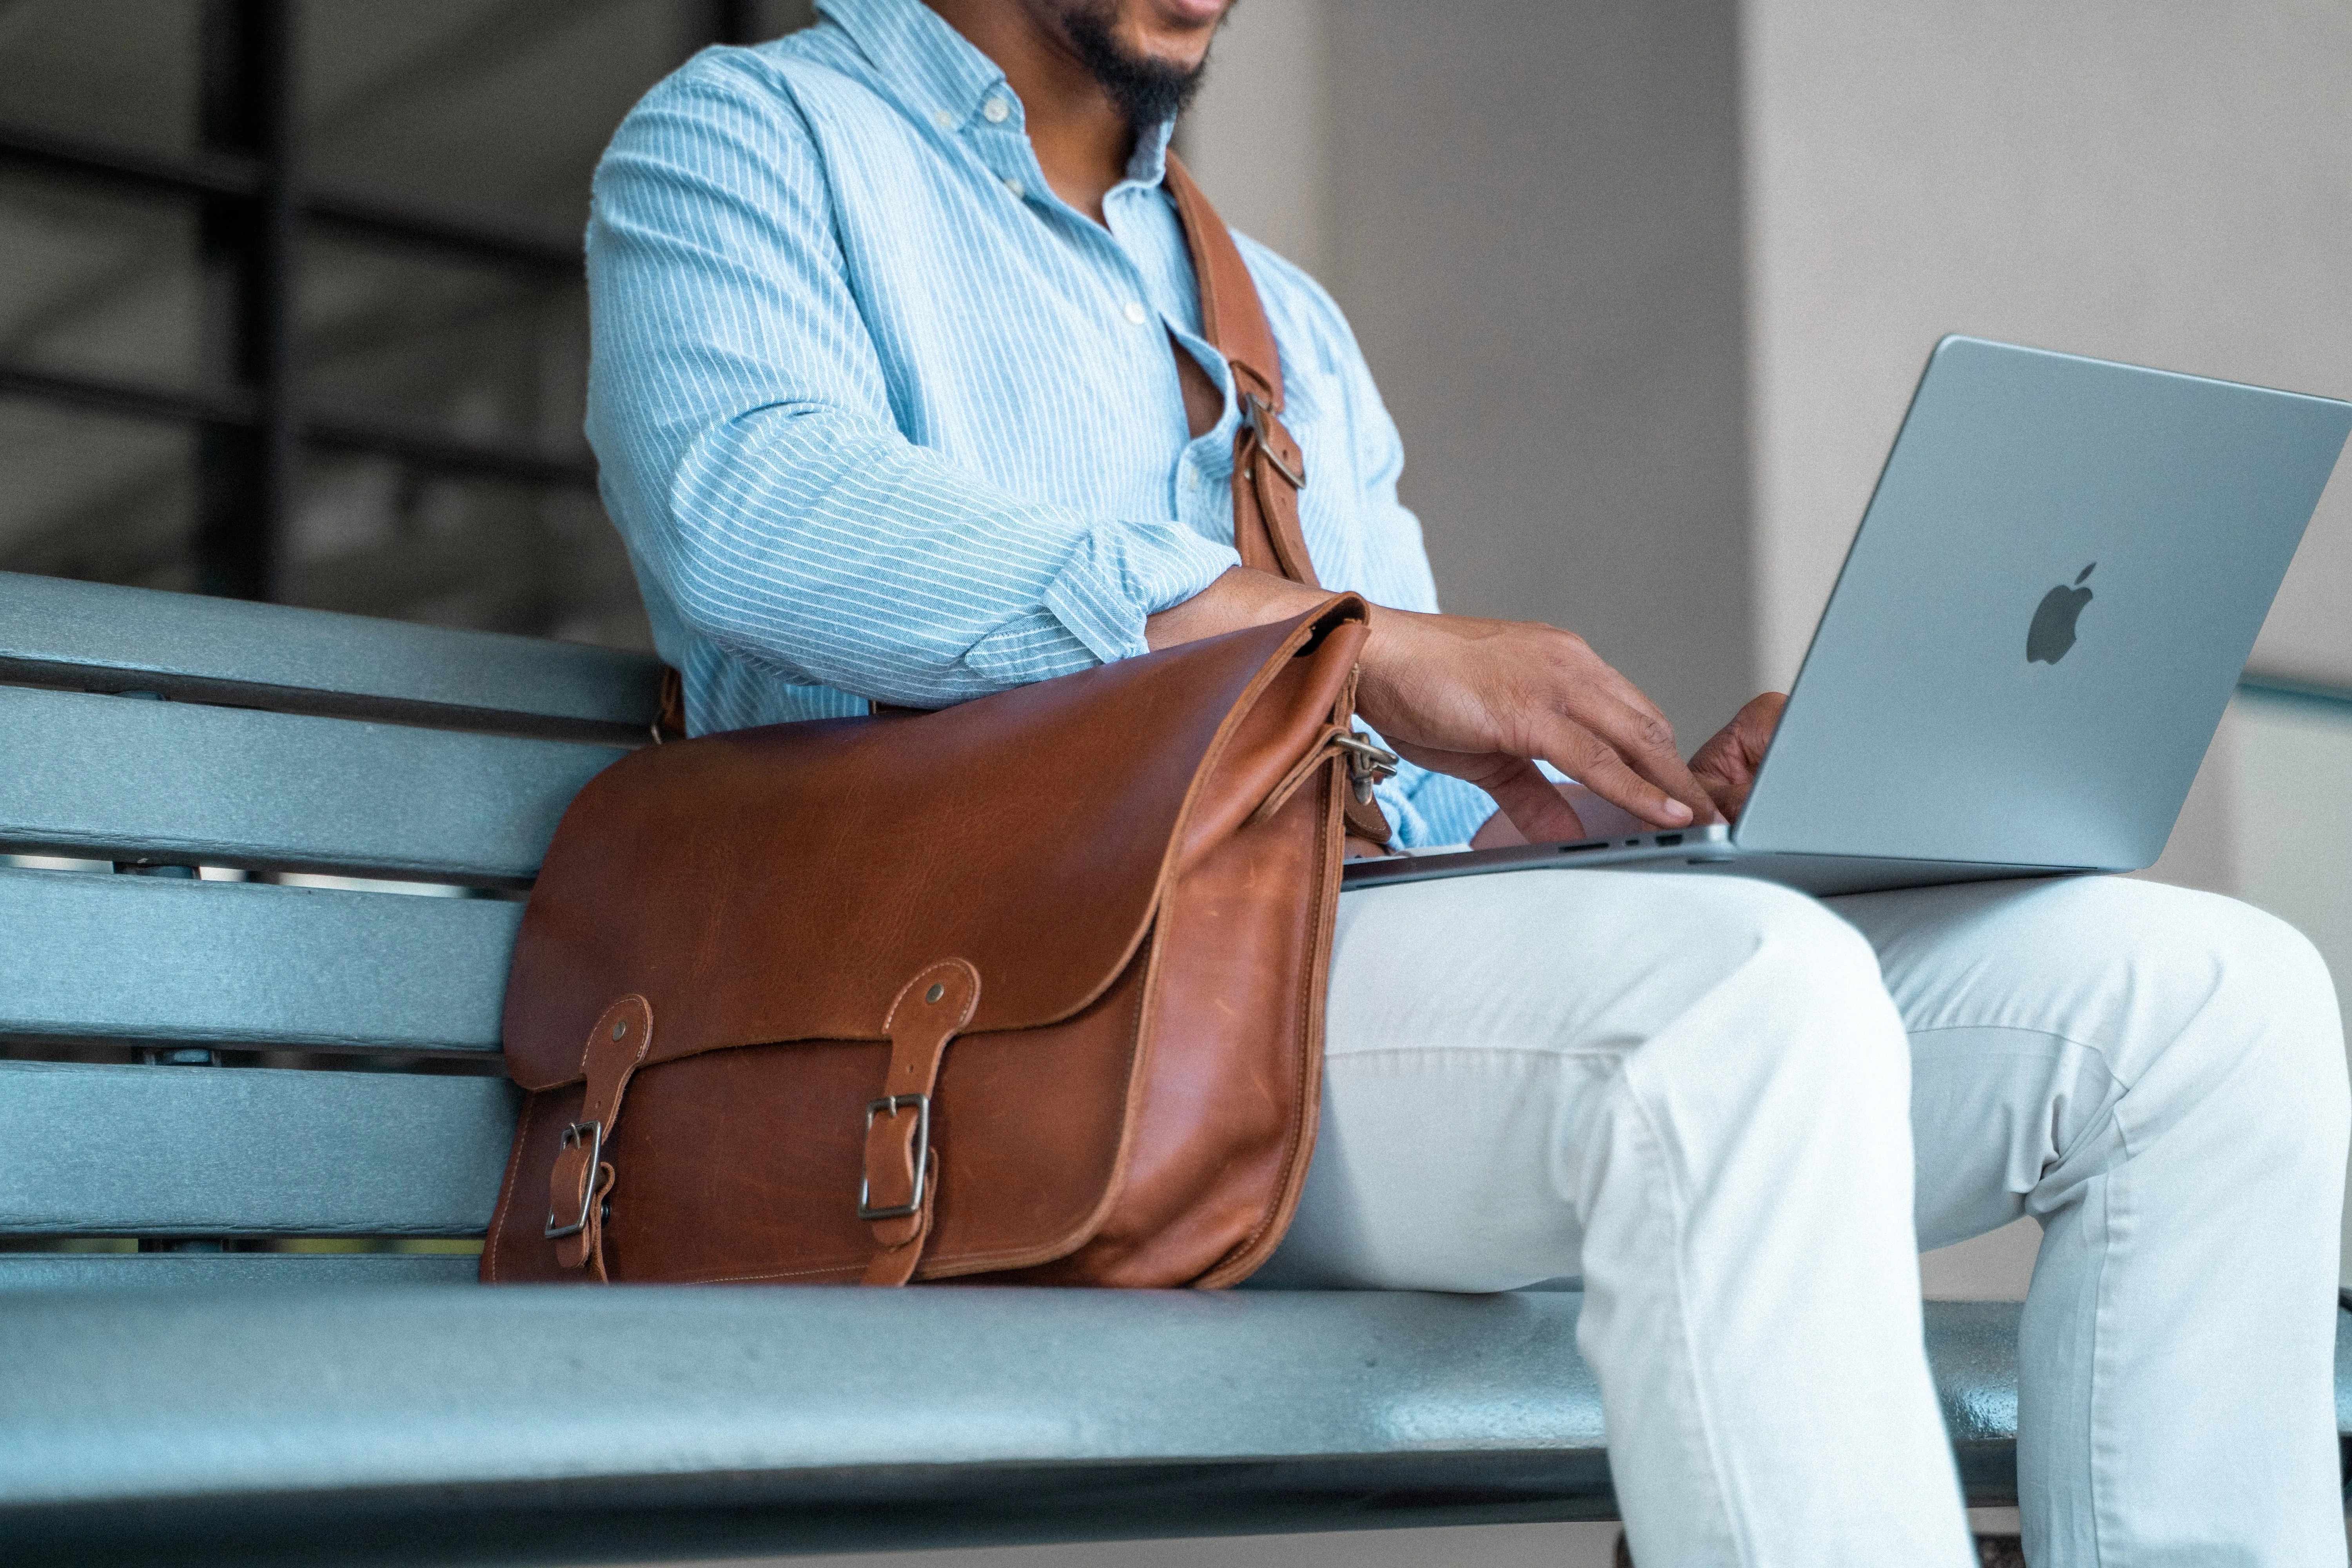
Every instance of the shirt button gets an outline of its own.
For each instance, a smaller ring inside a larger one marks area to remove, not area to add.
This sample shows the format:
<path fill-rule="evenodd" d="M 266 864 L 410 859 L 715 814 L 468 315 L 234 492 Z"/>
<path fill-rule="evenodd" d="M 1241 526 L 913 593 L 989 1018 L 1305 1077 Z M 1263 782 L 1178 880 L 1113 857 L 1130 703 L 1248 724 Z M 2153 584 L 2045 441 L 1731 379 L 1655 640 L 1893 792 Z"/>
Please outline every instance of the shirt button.
<path fill-rule="evenodd" d="M 984 119 L 992 123 L 1001 123 L 1007 120 L 1011 111 L 1009 103 L 1002 97 L 992 97 L 983 103 L 982 111 Z"/>
<path fill-rule="evenodd" d="M 1129 301 L 1124 308 L 1124 315 L 1130 323 L 1139 325 L 1144 323 L 1149 317 L 1146 309 L 1140 302 Z"/>
<path fill-rule="evenodd" d="M 1010 177 L 1004 177 L 1001 183 L 1010 195 L 1016 199 L 1023 199 L 1025 195 L 1024 188 L 1019 180 Z"/>
<path fill-rule="evenodd" d="M 934 111 L 931 117 L 936 127 L 943 132 L 951 129 L 955 122 L 955 116 L 944 108 Z"/>

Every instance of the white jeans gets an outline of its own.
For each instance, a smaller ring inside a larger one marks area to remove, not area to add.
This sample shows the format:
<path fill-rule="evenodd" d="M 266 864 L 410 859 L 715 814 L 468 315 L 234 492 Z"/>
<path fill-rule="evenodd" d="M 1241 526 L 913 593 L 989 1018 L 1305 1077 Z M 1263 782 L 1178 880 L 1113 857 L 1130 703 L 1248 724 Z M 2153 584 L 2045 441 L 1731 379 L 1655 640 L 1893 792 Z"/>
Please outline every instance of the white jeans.
<path fill-rule="evenodd" d="M 2025 1549 L 2036 1568 L 2345 1564 L 2331 1372 L 2348 1101 L 2338 1013 L 2325 965 L 2292 928 L 2228 899 L 2102 877 L 1857 896 L 1824 903 L 1748 879 L 1568 870 L 1486 876 L 1347 893 L 1339 905 L 1321 1138 L 1295 1226 L 1260 1279 L 1294 1286 L 1490 1291 L 1580 1273 L 1587 1289 L 1578 1342 L 1601 1383 L 1622 1517 L 1643 1567 L 1960 1568 L 1974 1560 L 1922 1347 L 1917 1254 L 2033 1214 L 2045 1229 L 2021 1327 L 2019 1459 Z"/>

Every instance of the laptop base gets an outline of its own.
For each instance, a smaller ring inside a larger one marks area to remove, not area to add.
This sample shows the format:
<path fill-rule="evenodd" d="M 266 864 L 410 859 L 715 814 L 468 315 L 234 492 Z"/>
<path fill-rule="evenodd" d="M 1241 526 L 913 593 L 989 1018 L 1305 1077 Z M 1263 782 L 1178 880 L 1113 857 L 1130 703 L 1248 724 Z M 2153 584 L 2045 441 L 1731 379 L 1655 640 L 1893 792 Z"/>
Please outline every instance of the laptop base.
<path fill-rule="evenodd" d="M 1620 838 L 1512 846 L 1489 849 L 1350 860 L 1343 869 L 1343 890 L 1460 877 L 1547 869 L 1612 869 L 1674 874 L 1729 875 L 1774 881 L 1818 897 L 1968 882 L 2085 874 L 2091 868 L 1990 864 L 1769 851 L 1745 851 L 1730 841 L 1727 828 L 1716 826 Z"/>

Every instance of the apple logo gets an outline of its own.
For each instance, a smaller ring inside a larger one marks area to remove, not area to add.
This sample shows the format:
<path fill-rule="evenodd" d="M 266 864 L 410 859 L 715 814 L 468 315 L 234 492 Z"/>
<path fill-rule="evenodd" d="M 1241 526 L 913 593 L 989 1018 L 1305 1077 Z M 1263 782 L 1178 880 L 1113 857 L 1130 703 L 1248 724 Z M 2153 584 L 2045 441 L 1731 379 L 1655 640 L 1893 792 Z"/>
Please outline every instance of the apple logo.
<path fill-rule="evenodd" d="M 2054 666 L 2075 645 L 2077 616 L 2095 595 L 2091 590 L 2081 586 L 2095 567 L 2095 561 L 2083 569 L 2072 588 L 2063 584 L 2053 587 L 2041 601 L 2030 625 L 2026 650 L 2027 662 L 2044 662 Z"/>

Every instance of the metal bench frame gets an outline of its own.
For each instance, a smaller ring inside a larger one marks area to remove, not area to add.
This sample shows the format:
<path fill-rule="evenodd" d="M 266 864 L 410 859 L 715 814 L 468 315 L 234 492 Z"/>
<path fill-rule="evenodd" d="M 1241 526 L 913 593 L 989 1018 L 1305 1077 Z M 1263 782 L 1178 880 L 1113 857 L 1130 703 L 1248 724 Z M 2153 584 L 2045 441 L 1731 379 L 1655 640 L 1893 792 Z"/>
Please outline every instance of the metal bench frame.
<path fill-rule="evenodd" d="M 142 875 L 0 868 L 0 1551 L 89 1562 L 573 1561 L 1614 1517 L 1597 1387 L 1573 1346 L 1579 1295 L 966 1290 L 475 1289 L 472 1257 L 443 1251 L 287 1252 L 286 1246 L 478 1238 L 488 1218 L 511 1127 L 515 1093 L 495 1070 L 500 995 L 520 902 L 562 807 L 581 783 L 647 732 L 659 668 L 638 655 L 0 574 L 0 720 L 20 762 L 0 772 L 0 852 L 108 861 Z M 2014 1501 L 2015 1306 L 1929 1302 L 1928 1345 L 1970 1500 Z M 479 890 L 446 898 L 197 879 L 191 866 L 354 875 Z M 2338 1405 L 2352 1427 L 2352 1338 L 2339 1336 Z M 102 1238 L 137 1238 L 142 1251 L 81 1251 Z"/>

